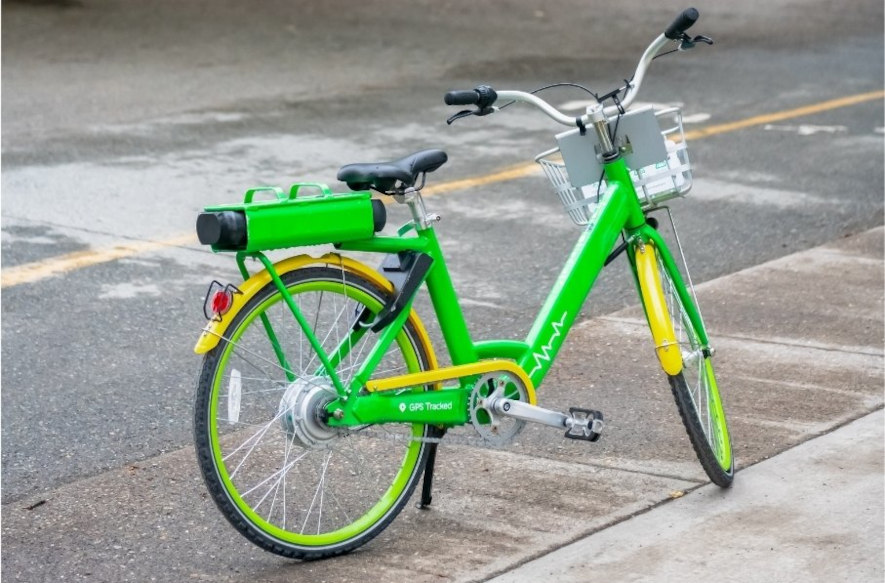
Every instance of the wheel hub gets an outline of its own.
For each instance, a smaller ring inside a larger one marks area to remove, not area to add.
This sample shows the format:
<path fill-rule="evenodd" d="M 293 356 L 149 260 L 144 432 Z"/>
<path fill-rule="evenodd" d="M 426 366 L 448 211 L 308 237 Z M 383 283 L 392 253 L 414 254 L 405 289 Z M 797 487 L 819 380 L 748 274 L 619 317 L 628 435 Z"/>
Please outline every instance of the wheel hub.
<path fill-rule="evenodd" d="M 315 377 L 307 379 L 299 379 L 288 386 L 280 402 L 278 414 L 282 428 L 290 439 L 306 448 L 316 448 L 326 446 L 338 436 L 338 430 L 327 425 L 324 420 L 326 416 L 325 407 L 338 396 L 327 379 Z"/>

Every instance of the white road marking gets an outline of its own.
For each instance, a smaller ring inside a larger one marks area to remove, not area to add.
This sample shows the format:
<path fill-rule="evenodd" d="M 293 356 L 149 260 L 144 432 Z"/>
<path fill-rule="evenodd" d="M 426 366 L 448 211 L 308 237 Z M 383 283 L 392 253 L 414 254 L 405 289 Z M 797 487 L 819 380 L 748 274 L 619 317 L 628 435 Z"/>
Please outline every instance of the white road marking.
<path fill-rule="evenodd" d="M 805 124 L 795 125 L 782 125 L 766 124 L 763 129 L 769 131 L 779 131 L 792 133 L 796 133 L 801 136 L 808 136 L 820 133 L 834 134 L 847 132 L 847 127 L 840 125 L 833 126 Z"/>

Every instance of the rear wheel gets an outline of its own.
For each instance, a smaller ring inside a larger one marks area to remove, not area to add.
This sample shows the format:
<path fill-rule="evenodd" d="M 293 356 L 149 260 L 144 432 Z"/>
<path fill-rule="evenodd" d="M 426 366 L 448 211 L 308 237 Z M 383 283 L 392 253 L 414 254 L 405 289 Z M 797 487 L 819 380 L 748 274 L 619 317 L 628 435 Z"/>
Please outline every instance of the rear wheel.
<path fill-rule="evenodd" d="M 702 346 L 699 336 L 677 291 L 674 283 L 658 253 L 658 266 L 665 299 L 681 353 L 683 364 L 682 371 L 676 375 L 668 375 L 672 391 L 684 425 L 699 461 L 712 482 L 722 487 L 730 487 L 734 476 L 734 463 L 729 432 L 722 402 L 719 392 L 709 350 Z"/>
<path fill-rule="evenodd" d="M 241 534 L 264 549 L 287 557 L 310 559 L 342 554 L 368 542 L 389 524 L 406 503 L 416 485 L 426 462 L 428 443 L 414 439 L 429 436 L 430 428 L 422 424 L 374 426 L 371 431 L 339 430 L 325 424 L 324 406 L 337 396 L 329 378 L 276 287 L 270 282 L 237 313 L 218 345 L 205 356 L 197 388 L 194 426 L 198 459 L 207 487 L 220 510 Z M 328 267 L 310 267 L 283 274 L 282 279 L 329 358 L 339 361 L 335 369 L 345 387 L 375 343 L 376 334 L 356 332 L 355 320 L 368 321 L 383 308 L 388 294 L 360 276 Z M 428 369 L 428 351 L 416 330 L 408 321 L 377 368 L 374 376 L 389 376 Z M 269 341 L 268 326 L 278 342 Z"/>

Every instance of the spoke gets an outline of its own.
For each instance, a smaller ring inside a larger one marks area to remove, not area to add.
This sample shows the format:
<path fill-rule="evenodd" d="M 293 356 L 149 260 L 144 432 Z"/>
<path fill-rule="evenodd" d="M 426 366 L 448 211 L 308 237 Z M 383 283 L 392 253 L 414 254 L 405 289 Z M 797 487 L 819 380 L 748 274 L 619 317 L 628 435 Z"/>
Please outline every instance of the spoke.
<path fill-rule="evenodd" d="M 317 331 L 320 317 L 324 294 L 324 290 L 320 290 L 317 303 L 316 314 L 312 329 L 312 333 L 315 339 L 317 336 Z M 317 356 L 309 342 L 310 352 L 310 358 L 307 363 L 306 368 L 302 363 L 301 367 L 303 373 L 311 368 L 314 360 Z M 302 333 L 301 336 L 302 340 L 301 361 L 303 363 L 304 350 L 303 347 L 303 341 L 306 334 Z M 321 350 L 325 341 L 319 343 Z"/>
<path fill-rule="evenodd" d="M 338 453 L 347 458 L 353 465 L 355 473 L 365 475 L 366 467 L 372 472 L 372 480 L 376 483 L 380 482 L 380 478 L 373 464 L 367 463 L 361 456 L 358 460 L 354 457 L 355 453 L 351 449 L 343 448 L 339 448 Z"/>
<path fill-rule="evenodd" d="M 240 462 L 231 477 L 232 479 L 236 473 L 257 445 L 261 438 L 265 435 L 272 425 L 280 419 L 289 409 L 285 409 L 278 412 L 272 419 L 262 426 L 260 430 L 247 439 L 235 449 L 223 457 L 223 461 L 227 461 L 230 457 L 254 440 L 254 442 L 249 450 Z"/>
<path fill-rule="evenodd" d="M 299 345 L 299 367 L 302 372 L 305 370 L 304 365 L 304 347 L 305 335 L 303 329 L 299 335 L 298 333 Z"/>
<path fill-rule="evenodd" d="M 266 426 L 265 424 L 253 423 L 244 422 L 240 421 L 235 422 L 237 423 L 231 424 L 240 427 L 244 429 L 249 428 L 265 428 Z M 226 460 L 228 457 L 223 458 Z M 227 423 L 230 424 L 230 422 Z"/>
<path fill-rule="evenodd" d="M 320 492 L 320 498 L 318 506 L 317 533 L 318 536 L 321 532 L 321 526 L 325 489 L 325 475 L 328 467 L 327 463 L 325 467 L 324 465 L 323 473 L 321 478 L 321 482 L 323 486 Z M 329 455 L 331 458 L 331 451 Z"/>
<path fill-rule="evenodd" d="M 355 359 L 357 364 L 356 365 L 357 369 L 362 366 L 362 355 L 366 348 L 370 343 L 367 339 L 366 341 L 362 342 L 358 353 Z M 352 375 L 351 378 L 352 381 Z"/>
<path fill-rule="evenodd" d="M 344 507 L 338 500 L 334 493 L 334 491 L 330 490 L 329 495 L 335 505 L 340 511 L 343 515 L 347 524 L 353 523 L 349 515 Z"/>
<path fill-rule="evenodd" d="M 321 349 L 325 350 L 325 346 L 327 341 L 331 335 L 337 323 L 341 318 L 344 312 L 343 308 L 341 311 L 337 313 L 335 319 L 332 323 L 330 328 L 325 337 L 319 343 Z M 312 370 L 314 365 L 314 361 L 318 358 L 318 354 L 314 352 L 307 366 L 307 370 Z M 333 310 L 335 309 L 333 305 Z"/>
<path fill-rule="evenodd" d="M 286 513 L 287 509 L 286 502 L 287 487 L 286 480 L 287 474 L 284 474 L 282 484 L 282 522 L 281 526 L 284 531 L 286 527 Z M 286 441 L 286 448 L 284 456 L 284 465 L 288 464 L 289 455 L 291 452 L 295 437 L 293 436 Z"/>
<path fill-rule="evenodd" d="M 313 327 L 312 331 L 315 337 L 317 333 L 318 324 L 321 312 L 322 303 L 325 291 L 321 290 L 319 296 L 318 302 L 316 310 L 316 316 Z"/>
<path fill-rule="evenodd" d="M 250 377 L 261 382 L 268 382 L 276 384 L 284 384 L 284 382 L 272 377 L 268 371 L 253 362 L 242 353 L 248 354 L 264 360 L 278 367 L 289 374 L 291 372 L 271 361 L 262 357 L 256 353 L 250 351 L 237 343 L 231 343 L 233 347 L 231 353 L 248 366 L 254 369 L 262 374 L 264 378 L 259 380 L 255 377 Z"/>
<path fill-rule="evenodd" d="M 709 392 L 709 380 L 706 373 L 705 361 L 699 361 L 699 372 L 700 384 L 703 392 L 704 408 L 704 417 L 707 427 L 706 435 L 707 435 L 708 442 L 713 443 L 713 431 Z"/>
<path fill-rule="evenodd" d="M 277 380 L 270 378 L 251 377 L 247 376 L 241 376 L 241 380 L 246 381 L 254 381 L 257 383 L 271 383 L 276 385 L 285 386 L 289 383 L 287 382 L 289 381 Z"/>
<path fill-rule="evenodd" d="M 267 521 L 272 522 L 274 508 L 276 504 L 277 498 L 279 494 L 280 490 L 281 481 L 279 479 L 272 488 L 273 494 L 273 498 L 271 499 L 271 503 L 270 508 L 267 514 Z M 256 511 L 261 502 L 254 507 Z"/>
<path fill-rule="evenodd" d="M 320 493 L 324 488 L 325 475 L 327 470 L 330 458 L 333 450 L 329 450 L 325 459 L 317 488 L 312 501 L 307 511 L 300 533 L 303 534 L 309 520 L 310 515 L 317 500 L 320 495 Z M 318 535 L 319 533 L 319 520 L 321 520 L 321 507 L 320 509 L 320 517 L 318 520 Z"/>
<path fill-rule="evenodd" d="M 288 375 L 290 374 L 295 375 L 294 371 L 289 370 L 278 363 L 271 360 L 258 354 L 254 351 L 244 347 L 238 342 L 233 342 L 226 338 L 219 335 L 219 338 L 232 346 L 232 351 L 239 358 L 266 376 L 268 380 L 273 381 L 275 380 L 263 369 L 253 363 L 239 352 L 243 352 L 267 363 L 274 367 L 279 369 Z"/>
<path fill-rule="evenodd" d="M 230 476 L 232 480 L 243 464 L 250 455 L 261 439 L 267 432 L 274 420 L 271 420 L 258 431 L 251 436 L 231 452 L 226 455 L 222 458 L 225 463 L 232 456 L 251 443 L 251 446 Z"/>
<path fill-rule="evenodd" d="M 335 340 L 334 347 L 340 347 L 341 345 L 340 327 L 339 325 L 340 318 L 333 322 L 333 328 L 335 332 Z M 333 311 L 337 311 L 338 299 L 338 294 L 333 294 L 332 303 L 333 307 Z M 343 307 L 340 313 L 343 315 L 344 311 Z"/>
<path fill-rule="evenodd" d="M 273 388 L 265 389 L 259 389 L 243 391 L 241 392 L 241 396 L 262 394 L 269 393 L 278 393 L 285 390 L 287 386 L 283 385 L 283 386 Z M 229 393 L 225 393 L 220 396 L 227 398 L 228 394 Z M 259 380 L 257 379 L 245 379 L 248 380 Z"/>
<path fill-rule="evenodd" d="M 310 450 L 306 450 L 305 452 L 251 488 L 240 495 L 244 498 L 268 482 L 274 479 L 281 480 L 283 475 L 290 470 L 293 466 L 310 453 Z M 253 509 L 257 509 L 261 502 L 266 498 L 268 494 L 266 494 L 257 504 L 253 506 Z"/>
<path fill-rule="evenodd" d="M 693 376 L 694 377 L 685 379 L 691 401 L 693 406 L 700 417 L 701 408 L 700 397 L 700 377 L 698 376 L 699 368 Z"/>

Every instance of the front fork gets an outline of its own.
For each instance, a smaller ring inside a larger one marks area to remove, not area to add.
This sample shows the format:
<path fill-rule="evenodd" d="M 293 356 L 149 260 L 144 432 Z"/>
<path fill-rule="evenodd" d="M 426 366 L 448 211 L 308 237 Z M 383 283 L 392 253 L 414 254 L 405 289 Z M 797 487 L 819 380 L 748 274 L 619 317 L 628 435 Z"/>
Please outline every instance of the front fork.
<path fill-rule="evenodd" d="M 677 342 L 673 325 L 673 318 L 686 318 L 695 332 L 701 349 L 706 353 L 709 349 L 709 342 L 703 322 L 694 300 L 665 242 L 658 231 L 650 225 L 646 224 L 627 235 L 629 246 L 629 258 L 645 312 L 653 337 L 657 354 L 663 369 L 668 375 L 679 374 L 683 365 L 683 356 Z M 665 270 L 673 287 L 672 291 L 678 295 L 682 308 L 677 305 L 668 306 L 659 266 Z M 670 313 L 671 309 L 678 313 Z"/>

